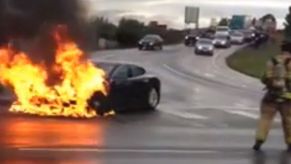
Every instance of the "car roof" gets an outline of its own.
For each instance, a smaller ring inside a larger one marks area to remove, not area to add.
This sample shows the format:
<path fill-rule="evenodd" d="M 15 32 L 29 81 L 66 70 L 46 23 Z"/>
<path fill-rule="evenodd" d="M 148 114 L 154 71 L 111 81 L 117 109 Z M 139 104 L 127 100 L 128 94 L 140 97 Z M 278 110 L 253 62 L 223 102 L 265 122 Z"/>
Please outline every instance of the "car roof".
<path fill-rule="evenodd" d="M 130 62 L 124 61 L 117 61 L 103 60 L 98 60 L 100 59 L 92 61 L 94 64 L 102 63 L 103 64 L 108 64 L 118 66 L 125 65 L 129 65 L 138 67 L 142 67 L 138 65 L 138 64 Z"/>
<path fill-rule="evenodd" d="M 93 61 L 94 65 L 98 66 L 99 63 L 99 65 L 102 64 L 112 65 L 113 66 L 112 71 L 116 70 L 118 67 L 128 65 L 126 66 L 131 66 L 141 68 L 145 70 L 146 72 L 146 69 L 141 66 L 137 65 L 139 64 L 127 62 L 123 61 L 125 62 L 121 61 L 115 62 L 104 60 L 99 60 L 97 61 Z"/>

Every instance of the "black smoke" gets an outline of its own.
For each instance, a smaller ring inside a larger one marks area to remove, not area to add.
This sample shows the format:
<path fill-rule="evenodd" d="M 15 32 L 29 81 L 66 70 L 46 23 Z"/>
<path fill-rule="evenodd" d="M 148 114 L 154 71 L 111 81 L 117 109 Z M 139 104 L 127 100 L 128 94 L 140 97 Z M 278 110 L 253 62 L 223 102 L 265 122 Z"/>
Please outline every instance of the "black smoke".
<path fill-rule="evenodd" d="M 7 39 L 13 37 L 32 37 L 38 34 L 43 32 L 44 28 L 48 28 L 50 25 L 57 24 L 64 24 L 68 25 L 70 30 L 74 33 L 78 30 L 78 26 L 80 21 L 80 17 L 83 13 L 83 8 L 79 0 L 0 0 L 0 35 L 2 39 Z"/>
<path fill-rule="evenodd" d="M 48 84 L 53 84 L 59 81 L 59 76 L 52 69 L 52 65 L 55 60 L 55 56 L 56 44 L 53 35 L 53 31 L 57 25 L 66 25 L 70 36 L 76 41 L 82 41 L 82 18 L 84 10 L 83 6 L 79 0 L 0 0 L 0 46 L 2 44 L 13 43 L 16 49 L 26 52 L 34 63 L 44 63 L 47 67 L 47 71 L 49 74 Z"/>

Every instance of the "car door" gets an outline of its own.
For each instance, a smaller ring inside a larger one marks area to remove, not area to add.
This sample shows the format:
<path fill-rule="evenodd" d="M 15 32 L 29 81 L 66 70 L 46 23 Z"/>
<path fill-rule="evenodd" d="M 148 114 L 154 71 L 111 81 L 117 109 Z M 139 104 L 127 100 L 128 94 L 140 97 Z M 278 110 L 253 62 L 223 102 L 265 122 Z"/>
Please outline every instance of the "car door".
<path fill-rule="evenodd" d="M 132 89 L 131 87 L 132 83 L 129 78 L 131 73 L 130 72 L 131 70 L 129 65 L 119 65 L 112 74 L 111 81 L 112 81 L 111 86 L 111 95 L 112 105 L 117 108 L 123 110 L 121 109 L 128 108 L 128 105 L 129 107 L 131 102 L 132 96 Z"/>
<path fill-rule="evenodd" d="M 130 65 L 130 71 L 129 80 L 131 84 L 131 98 L 132 96 L 131 103 L 132 107 L 137 108 L 139 108 L 142 104 L 143 106 L 144 101 L 147 96 L 148 88 L 147 84 L 149 79 L 142 77 L 145 73 L 146 72 L 143 68 L 136 66 L 132 65 L 131 67 Z"/>

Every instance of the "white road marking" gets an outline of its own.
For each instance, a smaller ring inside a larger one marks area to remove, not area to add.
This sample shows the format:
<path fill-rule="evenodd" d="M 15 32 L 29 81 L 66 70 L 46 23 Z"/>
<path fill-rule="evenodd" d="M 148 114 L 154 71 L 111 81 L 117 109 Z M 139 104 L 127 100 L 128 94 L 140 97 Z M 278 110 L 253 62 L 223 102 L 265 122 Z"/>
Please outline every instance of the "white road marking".
<path fill-rule="evenodd" d="M 178 111 L 167 110 L 163 110 L 163 112 L 169 114 L 173 115 L 186 119 L 194 119 L 203 120 L 207 120 L 208 118 L 208 117 L 196 114 L 191 112 L 192 113 L 180 111 L 176 110 Z"/>
<path fill-rule="evenodd" d="M 243 103 L 235 103 L 234 106 L 238 108 L 246 108 L 244 107 L 248 106 Z"/>
<path fill-rule="evenodd" d="M 228 111 L 230 110 L 234 110 L 238 111 L 236 110 L 251 111 L 258 111 L 259 109 L 259 107 L 243 107 L 227 106 L 204 106 L 200 105 L 202 106 L 196 106 L 192 108 L 195 109 L 214 109 L 221 110 L 225 111 L 224 110 Z"/>
<path fill-rule="evenodd" d="M 228 113 L 242 116 L 253 119 L 258 120 L 260 118 L 260 114 L 258 112 L 257 114 L 248 112 L 246 111 L 241 110 L 237 111 L 231 111 L 223 110 Z M 281 119 L 279 118 L 275 118 L 274 121 L 275 122 L 277 123 L 281 121 Z"/>
<path fill-rule="evenodd" d="M 106 153 L 138 153 L 157 154 L 155 153 L 164 154 L 214 154 L 219 153 L 218 151 L 202 150 L 193 150 L 165 149 L 123 149 L 125 148 L 119 149 L 107 149 L 89 148 L 21 148 L 17 149 L 20 151 L 41 152 L 85 152 Z"/>
<path fill-rule="evenodd" d="M 254 114 L 249 112 L 243 111 L 227 111 L 225 112 L 233 114 L 243 116 L 254 119 L 258 119 L 259 117 L 259 115 L 258 114 Z"/>
<path fill-rule="evenodd" d="M 209 78 L 214 78 L 215 76 L 215 75 L 210 73 L 206 73 L 203 75 Z"/>
<path fill-rule="evenodd" d="M 201 89 L 197 87 L 195 87 L 194 90 L 195 93 L 200 93 L 201 91 Z"/>

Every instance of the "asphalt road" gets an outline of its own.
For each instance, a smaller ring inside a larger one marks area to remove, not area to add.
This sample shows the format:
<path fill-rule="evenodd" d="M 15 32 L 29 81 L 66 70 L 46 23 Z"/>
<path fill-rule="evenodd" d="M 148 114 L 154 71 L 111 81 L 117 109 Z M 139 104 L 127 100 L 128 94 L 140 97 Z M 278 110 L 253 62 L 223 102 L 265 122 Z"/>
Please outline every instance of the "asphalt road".
<path fill-rule="evenodd" d="M 214 57 L 198 56 L 193 55 L 193 48 L 178 45 L 165 47 L 163 51 L 139 51 L 135 49 L 103 51 L 92 54 L 92 60 L 103 60 L 138 64 L 146 68 L 162 80 L 162 100 L 161 104 L 156 112 L 119 115 L 108 118 L 97 118 L 88 120 L 56 118 L 42 118 L 22 115 L 2 114 L 0 120 L 0 163 L 61 163 L 130 164 L 164 164 L 194 164 L 272 164 L 276 163 L 283 164 L 289 163 L 289 155 L 283 151 L 285 148 L 280 127 L 280 119 L 276 118 L 268 143 L 264 147 L 265 151 L 261 153 L 254 153 L 250 148 L 253 143 L 254 130 L 258 116 L 258 110 L 259 102 L 263 94 L 262 85 L 256 80 L 245 76 L 231 70 L 224 63 L 226 57 L 241 47 L 234 47 L 228 50 L 217 50 Z M 8 107 L 2 106 L 0 110 L 5 111 Z"/>

